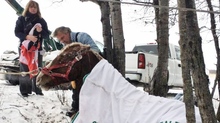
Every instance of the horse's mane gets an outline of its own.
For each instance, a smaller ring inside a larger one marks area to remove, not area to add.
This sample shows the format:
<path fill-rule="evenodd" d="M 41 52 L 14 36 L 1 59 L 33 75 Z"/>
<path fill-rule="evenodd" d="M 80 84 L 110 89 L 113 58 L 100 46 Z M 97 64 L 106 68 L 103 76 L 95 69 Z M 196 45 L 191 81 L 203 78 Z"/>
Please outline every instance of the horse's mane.
<path fill-rule="evenodd" d="M 94 51 L 90 48 L 90 45 L 83 44 L 78 42 L 74 42 L 72 43 L 67 45 L 62 49 L 61 50 L 60 54 L 59 55 L 63 54 L 64 55 L 67 53 L 65 51 L 69 50 L 70 48 L 73 52 L 75 49 L 75 52 L 82 51 L 80 52 L 89 51 L 93 52 L 94 55 L 100 60 L 103 58 L 100 54 Z"/>

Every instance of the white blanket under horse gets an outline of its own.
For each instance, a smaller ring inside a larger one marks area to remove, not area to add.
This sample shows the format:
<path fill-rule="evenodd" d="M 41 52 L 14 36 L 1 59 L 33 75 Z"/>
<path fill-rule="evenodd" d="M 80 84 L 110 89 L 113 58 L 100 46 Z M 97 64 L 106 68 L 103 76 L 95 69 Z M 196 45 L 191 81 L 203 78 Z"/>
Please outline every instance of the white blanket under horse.
<path fill-rule="evenodd" d="M 177 100 L 164 98 L 150 95 L 148 93 L 138 90 L 132 85 L 110 64 L 105 60 L 101 60 L 93 69 L 91 73 L 87 77 L 81 89 L 80 94 L 80 100 L 79 113 L 77 117 L 71 122 L 76 123 L 166 123 L 186 123 L 185 106 L 183 102 Z M 202 123 L 198 108 L 195 106 L 196 118 L 196 123 Z"/>

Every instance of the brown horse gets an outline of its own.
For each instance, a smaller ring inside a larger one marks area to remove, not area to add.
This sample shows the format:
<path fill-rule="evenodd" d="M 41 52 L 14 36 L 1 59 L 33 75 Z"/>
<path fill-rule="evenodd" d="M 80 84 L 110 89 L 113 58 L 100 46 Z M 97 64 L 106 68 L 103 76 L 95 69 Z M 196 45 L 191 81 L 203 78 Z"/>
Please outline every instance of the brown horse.
<path fill-rule="evenodd" d="M 99 54 L 94 52 L 91 50 L 89 45 L 84 45 L 80 43 L 72 43 L 61 50 L 61 52 L 57 57 L 41 70 L 37 77 L 37 85 L 44 89 L 45 90 L 47 90 L 57 85 L 70 82 L 71 81 L 75 81 L 76 83 L 76 90 L 80 90 L 81 87 L 83 83 L 83 78 L 86 74 L 90 73 L 93 68 L 102 58 Z"/>
<path fill-rule="evenodd" d="M 39 86 L 45 90 L 47 90 L 58 85 L 60 85 L 64 83 L 67 83 L 71 81 L 75 81 L 76 86 L 73 93 L 75 94 L 73 96 L 74 100 L 72 106 L 72 112 L 71 112 L 66 115 L 72 115 L 72 113 L 76 113 L 78 111 L 79 99 L 79 93 L 83 83 L 83 78 L 86 74 L 90 73 L 93 68 L 102 58 L 99 54 L 90 50 L 90 46 L 88 45 L 84 45 L 80 43 L 72 43 L 64 48 L 58 56 L 46 66 L 40 72 L 37 77 L 37 86 Z"/>

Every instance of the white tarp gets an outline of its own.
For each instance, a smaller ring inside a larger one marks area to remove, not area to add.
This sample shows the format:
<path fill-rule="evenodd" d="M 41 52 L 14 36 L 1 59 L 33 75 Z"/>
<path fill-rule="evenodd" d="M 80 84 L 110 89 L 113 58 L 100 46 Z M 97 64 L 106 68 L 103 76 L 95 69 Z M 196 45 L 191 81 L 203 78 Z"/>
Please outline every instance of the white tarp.
<path fill-rule="evenodd" d="M 185 110 L 185 106 L 183 102 L 176 100 L 153 96 L 145 92 L 138 90 L 126 80 L 122 76 L 115 68 L 105 60 L 101 60 L 94 68 L 90 74 L 87 77 L 81 89 L 80 95 L 80 99 L 79 114 L 73 122 L 76 123 L 166 123 L 164 122 L 173 123 L 186 123 Z M 201 123 L 201 120 L 198 108 L 195 106 L 196 116 L 196 123 Z"/>

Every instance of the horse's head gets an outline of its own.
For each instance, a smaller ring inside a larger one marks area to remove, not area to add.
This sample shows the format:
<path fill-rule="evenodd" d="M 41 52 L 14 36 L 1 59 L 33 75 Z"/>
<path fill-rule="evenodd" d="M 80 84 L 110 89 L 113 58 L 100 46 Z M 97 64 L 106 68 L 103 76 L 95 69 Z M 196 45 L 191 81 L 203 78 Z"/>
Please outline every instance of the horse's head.
<path fill-rule="evenodd" d="M 58 56 L 41 70 L 37 77 L 37 85 L 41 87 L 46 90 L 50 89 L 51 87 L 72 81 L 76 81 L 76 83 L 81 85 L 82 83 L 83 77 L 90 72 L 93 68 L 99 61 L 102 57 L 96 53 L 90 50 L 90 46 L 88 45 L 84 45 L 80 43 L 73 43 L 69 45 L 68 45 L 62 50 Z"/>

